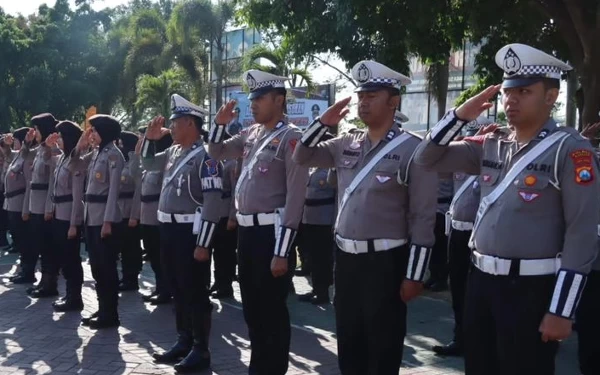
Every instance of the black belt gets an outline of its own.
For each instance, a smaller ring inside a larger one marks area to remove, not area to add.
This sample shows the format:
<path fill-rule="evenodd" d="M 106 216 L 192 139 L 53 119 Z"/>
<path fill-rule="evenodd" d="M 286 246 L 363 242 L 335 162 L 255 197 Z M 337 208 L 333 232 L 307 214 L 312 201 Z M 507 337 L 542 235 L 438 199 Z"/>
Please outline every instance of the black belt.
<path fill-rule="evenodd" d="M 48 190 L 49 188 L 49 184 L 37 183 L 31 183 L 31 190 Z"/>
<path fill-rule="evenodd" d="M 134 196 L 135 191 L 130 191 L 132 192 L 121 192 L 119 195 L 119 199 L 132 199 Z"/>
<path fill-rule="evenodd" d="M 451 197 L 441 197 L 443 198 L 438 198 L 437 201 L 438 204 L 451 203 L 453 198 Z"/>
<path fill-rule="evenodd" d="M 10 198 L 18 196 L 24 194 L 26 191 L 26 189 L 24 188 L 9 192 L 5 192 L 5 198 Z"/>
<path fill-rule="evenodd" d="M 108 199 L 108 196 L 102 195 L 89 194 L 85 194 L 84 199 L 85 202 L 92 203 L 106 203 Z"/>
<path fill-rule="evenodd" d="M 332 205 L 335 204 L 335 200 L 334 196 L 329 198 L 313 199 L 305 199 L 305 206 L 311 207 L 318 206 Z"/>
<path fill-rule="evenodd" d="M 73 201 L 73 197 L 72 195 L 68 195 L 54 196 L 54 194 L 51 198 L 52 202 L 56 204 L 62 203 L 71 202 Z"/>
<path fill-rule="evenodd" d="M 157 194 L 153 195 L 141 195 L 141 202 L 146 203 L 154 202 L 159 201 L 160 197 L 160 194 Z"/>
<path fill-rule="evenodd" d="M 232 196 L 231 192 L 223 192 L 222 195 L 222 199 L 224 199 L 231 198 Z"/>

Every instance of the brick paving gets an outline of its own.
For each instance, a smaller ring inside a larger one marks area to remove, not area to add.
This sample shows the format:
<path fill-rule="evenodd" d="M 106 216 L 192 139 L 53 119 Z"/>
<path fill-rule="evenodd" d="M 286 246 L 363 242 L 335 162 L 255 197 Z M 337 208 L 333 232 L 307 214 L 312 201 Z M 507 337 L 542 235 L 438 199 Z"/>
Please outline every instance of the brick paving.
<path fill-rule="evenodd" d="M 0 283 L 0 375 L 17 374 L 80 374 L 84 375 L 119 374 L 174 374 L 171 366 L 153 364 L 150 356 L 154 351 L 168 349 L 174 338 L 174 319 L 171 305 L 155 307 L 143 303 L 138 292 L 123 292 L 120 302 L 121 327 L 117 330 L 94 331 L 79 325 L 81 313 L 54 313 L 51 307 L 52 299 L 33 300 L 25 294 L 26 286 L 9 284 L 5 278 Z M 433 345 L 451 339 L 452 315 L 447 293 L 425 295 L 409 305 L 408 329 L 402 374 L 411 375 L 437 375 L 464 374 L 462 359 L 436 357 L 429 349 Z M 290 296 L 289 304 L 293 326 L 289 374 L 338 374 L 336 351 L 335 326 L 332 306 L 318 307 L 297 302 L 295 296 Z M 235 282 L 236 300 L 214 301 L 213 327 L 211 335 L 212 370 L 203 374 L 235 375 L 246 374 L 250 351 L 246 328 L 241 311 L 239 291 Z M 576 375 L 576 346 L 572 338 L 562 345 L 557 363 L 557 375 Z M 85 278 L 84 290 L 85 314 L 96 311 L 97 304 L 89 266 L 84 262 Z M 0 276 L 14 271 L 15 256 L 3 254 L 0 258 Z M 311 289 L 306 278 L 295 276 L 294 281 L 298 295 Z M 152 287 L 152 273 L 146 264 L 141 280 L 144 289 Z M 65 290 L 62 282 L 59 290 Z"/>

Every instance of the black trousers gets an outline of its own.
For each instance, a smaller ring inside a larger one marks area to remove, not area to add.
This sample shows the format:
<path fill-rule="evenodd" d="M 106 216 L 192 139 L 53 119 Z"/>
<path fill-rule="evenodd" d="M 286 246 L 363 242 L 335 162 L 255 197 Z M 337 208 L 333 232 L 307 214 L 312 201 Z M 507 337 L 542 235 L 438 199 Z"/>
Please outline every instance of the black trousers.
<path fill-rule="evenodd" d="M 434 230 L 435 242 L 433 247 L 429 265 L 430 274 L 430 278 L 436 282 L 447 282 L 448 276 L 448 257 L 447 253 L 448 249 L 448 239 L 445 233 L 445 215 L 440 213 L 436 213 L 436 218 Z"/>
<path fill-rule="evenodd" d="M 302 228 L 301 247 L 308 255 L 311 260 L 311 274 L 313 290 L 314 294 L 328 296 L 328 289 L 333 281 L 333 254 L 334 236 L 332 230 L 332 226 L 324 225 L 319 225 L 303 224 Z"/>
<path fill-rule="evenodd" d="M 8 214 L 6 210 L 2 208 L 4 206 L 5 196 L 3 190 L 0 194 L 0 247 L 8 245 L 7 235 L 7 231 L 9 230 L 8 218 Z"/>
<path fill-rule="evenodd" d="M 495 276 L 484 273 L 472 266 L 468 277 L 464 321 L 467 322 L 464 332 L 465 346 L 465 375 L 553 375 L 555 367 L 554 363 L 558 345 L 556 341 L 543 343 L 538 328 L 549 307 L 555 283 L 555 276 Z"/>
<path fill-rule="evenodd" d="M 53 277 L 58 275 L 59 268 L 58 253 L 53 246 L 52 240 L 53 236 L 52 231 L 52 222 L 44 220 L 44 214 L 30 214 L 30 228 L 31 243 L 30 250 L 26 264 L 33 264 L 35 268 L 36 261 L 41 255 L 41 269 L 42 273 Z"/>
<path fill-rule="evenodd" d="M 113 319 L 118 317 L 118 286 L 119 282 L 117 266 L 118 253 L 121 245 L 122 237 L 122 230 L 121 223 L 112 223 L 111 230 L 111 235 L 105 238 L 101 238 L 101 226 L 87 226 L 85 235 L 92 275 L 96 283 L 96 291 L 99 304 L 99 318 L 106 319 Z"/>
<path fill-rule="evenodd" d="M 286 374 L 288 367 L 291 330 L 288 308 L 286 302 L 293 270 L 289 269 L 287 274 L 278 278 L 273 277 L 270 266 L 274 255 L 275 241 L 274 226 L 268 226 L 240 227 L 238 251 L 239 259 L 239 280 L 243 305 L 244 318 L 248 327 L 252 350 L 250 364 L 250 373 L 276 375 Z"/>
<path fill-rule="evenodd" d="M 296 253 L 296 247 L 297 249 L 297 253 L 300 260 L 301 266 L 302 271 L 306 272 L 311 273 L 312 269 L 313 261 L 311 252 L 309 247 L 305 247 L 304 244 L 306 240 L 306 235 L 304 230 L 305 224 L 300 223 L 299 228 L 297 234 L 295 246 L 292 246 L 292 250 L 291 252 L 295 257 Z"/>
<path fill-rule="evenodd" d="M 139 225 L 133 228 L 128 226 L 129 219 L 125 219 L 121 224 L 123 231 L 121 254 L 122 274 L 122 281 L 136 283 L 138 282 L 138 277 L 142 268 L 142 252 L 140 242 L 140 229 Z"/>
<path fill-rule="evenodd" d="M 222 218 L 218 224 L 213 242 L 214 272 L 215 284 L 221 289 L 231 289 L 233 280 L 236 273 L 237 257 L 236 252 L 238 235 L 237 234 L 237 228 L 232 231 L 227 231 L 227 226 L 228 218 Z"/>
<path fill-rule="evenodd" d="M 176 326 L 180 337 L 193 338 L 194 346 L 203 351 L 208 351 L 208 342 L 207 327 L 205 323 L 211 312 L 212 306 L 209 300 L 208 288 L 205 281 L 206 275 L 210 275 L 210 262 L 199 262 L 194 259 L 194 253 L 196 246 L 196 237 L 193 233 L 193 223 L 160 223 L 161 260 L 165 277 L 169 285 L 174 300 L 176 315 Z"/>
<path fill-rule="evenodd" d="M 371 252 L 363 254 L 349 254 L 338 249 L 336 253 L 335 278 L 335 304 L 338 347 L 338 359 L 342 375 L 398 375 L 403 355 L 403 343 L 406 332 L 406 304 L 400 299 L 400 286 L 405 276 L 409 255 L 409 247 L 405 246 L 381 252 Z"/>
<path fill-rule="evenodd" d="M 598 345 L 598 339 L 600 336 L 600 271 L 593 271 L 589 275 L 576 314 L 578 342 L 578 354 L 580 370 L 583 375 L 595 375 L 600 374 L 600 345 Z"/>
<path fill-rule="evenodd" d="M 59 264 L 66 282 L 66 293 L 67 299 L 71 299 L 80 300 L 83 281 L 83 275 L 82 260 L 80 254 L 80 242 L 79 238 L 81 233 L 81 227 L 77 227 L 77 234 L 75 238 L 71 239 L 68 238 L 68 231 L 70 227 L 70 222 L 63 220 L 53 219 L 52 224 L 52 237 L 54 248 L 58 253 Z"/>
<path fill-rule="evenodd" d="M 463 320 L 466 290 L 467 280 L 469 270 L 471 262 L 471 250 L 468 246 L 471 231 L 461 231 L 452 229 L 449 236 L 448 247 L 449 272 L 450 284 L 450 288 L 452 299 L 452 306 L 454 313 L 455 326 L 454 329 L 454 339 L 458 344 L 463 344 Z"/>
<path fill-rule="evenodd" d="M 155 275 L 156 285 L 156 292 L 162 295 L 171 295 L 170 289 L 167 281 L 164 275 L 164 271 L 162 270 L 162 266 L 160 252 L 160 231 L 159 226 L 147 225 L 141 225 L 141 235 L 145 250 L 147 254 L 150 265 Z"/>
<path fill-rule="evenodd" d="M 18 212 L 8 211 L 8 218 L 9 228 L 13 241 L 13 245 L 18 251 L 20 255 L 20 262 L 22 274 L 27 277 L 32 277 L 34 276 L 37 258 L 31 256 L 31 244 L 30 244 L 32 236 L 28 233 L 29 223 L 22 220 L 22 212 Z"/>

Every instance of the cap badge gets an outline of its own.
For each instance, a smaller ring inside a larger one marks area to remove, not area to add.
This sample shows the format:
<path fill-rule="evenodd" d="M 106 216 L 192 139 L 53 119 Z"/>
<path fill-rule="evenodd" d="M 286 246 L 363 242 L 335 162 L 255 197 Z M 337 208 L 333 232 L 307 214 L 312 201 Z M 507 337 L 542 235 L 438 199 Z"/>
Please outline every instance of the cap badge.
<path fill-rule="evenodd" d="M 505 56 L 504 61 L 504 70 L 508 75 L 512 75 L 517 73 L 521 68 L 521 61 L 515 52 L 510 48 L 509 48 Z"/>
<path fill-rule="evenodd" d="M 358 69 L 357 74 L 357 79 L 360 83 L 364 83 L 368 81 L 371 77 L 371 73 L 368 67 L 367 67 L 363 62 Z"/>
<path fill-rule="evenodd" d="M 250 90 L 254 90 L 256 87 L 257 83 L 255 78 L 249 73 L 248 73 L 246 78 L 246 82 Z"/>

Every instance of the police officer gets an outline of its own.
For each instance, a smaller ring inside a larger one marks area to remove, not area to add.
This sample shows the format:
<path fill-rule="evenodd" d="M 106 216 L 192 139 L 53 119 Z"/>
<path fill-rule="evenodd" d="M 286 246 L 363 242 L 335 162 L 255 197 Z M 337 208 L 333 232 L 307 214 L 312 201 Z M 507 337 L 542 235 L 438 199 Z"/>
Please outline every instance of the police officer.
<path fill-rule="evenodd" d="M 32 262 L 41 255 L 42 278 L 37 287 L 28 291 L 31 297 L 37 298 L 58 296 L 57 279 L 59 269 L 57 253 L 48 239 L 52 239 L 52 232 L 51 195 L 49 191 L 49 183 L 54 170 L 56 161 L 52 154 L 52 149 L 45 144 L 46 137 L 53 133 L 58 122 L 51 114 L 45 113 L 33 117 L 31 121 L 35 130 L 35 140 L 38 146 L 34 148 L 32 144 L 26 140 L 22 152 L 34 154 L 33 165 L 29 170 L 25 169 L 25 175 L 30 174 L 30 185 L 25 194 L 25 200 L 29 199 L 30 223 L 30 230 L 37 234 L 31 237 L 32 241 Z"/>
<path fill-rule="evenodd" d="M 81 293 L 83 281 L 83 271 L 80 254 L 80 239 L 83 220 L 83 200 L 85 176 L 85 170 L 81 168 L 77 169 L 77 165 L 71 163 L 71 154 L 83 132 L 81 128 L 75 123 L 70 121 L 61 121 L 56 126 L 57 133 L 51 134 L 46 140 L 46 145 L 52 149 L 57 145 L 63 152 L 57 161 L 55 170 L 50 182 L 52 225 L 52 245 L 58 256 L 59 264 L 66 282 L 66 295 L 53 303 L 54 310 L 58 312 L 79 311 L 83 309 L 83 302 Z"/>
<path fill-rule="evenodd" d="M 308 251 L 312 263 L 311 272 L 312 285 L 313 289 L 311 293 L 299 296 L 299 300 L 317 305 L 329 303 L 329 287 L 332 283 L 333 273 L 333 226 L 335 218 L 335 198 L 336 194 L 335 185 L 329 185 L 327 181 L 329 169 L 325 168 L 317 168 L 311 170 L 307 189 L 302 221 L 301 244 L 303 251 Z"/>
<path fill-rule="evenodd" d="M 248 326 L 252 349 L 249 374 L 286 374 L 288 366 L 290 338 L 290 323 L 286 300 L 289 290 L 292 276 L 288 269 L 288 255 L 301 219 L 309 169 L 297 165 L 292 160 L 292 154 L 301 135 L 298 128 L 288 123 L 285 114 L 285 82 L 289 79 L 257 70 L 251 70 L 244 73 L 244 79 L 250 90 L 251 109 L 256 123 L 223 143 L 225 126 L 233 116 L 234 101 L 229 102 L 219 110 L 210 134 L 209 154 L 217 159 L 228 159 L 243 158 L 243 163 L 235 193 L 239 231 L 238 252 L 239 262 L 238 269 L 245 321 Z"/>
<path fill-rule="evenodd" d="M 96 283 L 96 290 L 99 306 L 99 310 L 90 316 L 82 319 L 82 324 L 94 329 L 112 328 L 120 325 L 118 313 L 118 283 L 117 260 L 122 238 L 122 217 L 118 204 L 121 175 L 125 162 L 123 155 L 115 144 L 121 131 L 121 126 L 115 117 L 104 115 L 93 115 L 89 120 L 91 127 L 83 133 L 74 151 L 71 159 L 72 168 L 87 168 L 87 181 L 84 199 L 85 203 L 84 210 L 85 236 L 92 274 Z M 91 143 L 96 147 L 91 152 L 84 154 Z"/>
<path fill-rule="evenodd" d="M 349 111 L 346 107 L 352 98 L 347 98 L 336 103 L 308 127 L 294 155 L 294 160 L 303 165 L 336 168 L 339 192 L 344 192 L 340 200 L 335 227 L 335 237 L 338 247 L 335 270 L 335 299 L 339 363 L 342 374 L 397 374 L 402 360 L 403 342 L 406 331 L 406 303 L 421 293 L 423 286 L 422 282 L 434 241 L 434 228 L 436 204 L 437 174 L 412 163 L 413 153 L 421 139 L 400 129 L 394 120 L 394 113 L 399 104 L 401 86 L 410 83 L 410 79 L 375 61 L 361 61 L 352 68 L 352 75 L 361 84 L 357 87 L 359 116 L 367 126 L 367 131 L 355 131 L 324 142 L 320 142 L 329 127 L 338 124 Z"/>
<path fill-rule="evenodd" d="M 236 272 L 236 266 L 237 230 L 238 226 L 236 216 L 235 203 L 233 197 L 233 193 L 239 176 L 236 159 L 223 160 L 223 193 L 221 201 L 221 218 L 217 227 L 215 237 L 213 249 L 214 263 L 214 276 L 215 282 L 211 289 L 212 297 L 219 299 L 233 297 L 233 289 L 232 285 Z M 224 140 L 228 140 L 231 136 L 227 133 Z"/>
<path fill-rule="evenodd" d="M 176 322 L 178 337 L 174 346 L 164 353 L 152 355 L 160 363 L 177 363 L 174 368 L 178 372 L 199 371 L 210 367 L 209 337 L 212 305 L 209 299 L 207 277 L 210 281 L 209 252 L 220 217 L 219 206 L 222 196 L 222 165 L 208 156 L 202 136 L 203 119 L 208 112 L 175 93 L 172 97 L 171 133 L 176 145 L 160 153 L 156 152 L 155 141 L 163 137 L 167 130 L 163 128 L 165 118 L 159 117 L 154 119 L 146 131 L 142 154 L 143 167 L 148 171 L 165 170 L 158 210 L 158 219 L 160 223 L 161 257 L 164 263 L 164 271 L 169 281 L 175 304 Z"/>
<path fill-rule="evenodd" d="M 120 190 L 118 203 L 123 218 L 122 227 L 124 228 L 121 252 L 122 276 L 119 288 L 120 291 L 130 291 L 139 289 L 138 279 L 142 266 L 142 253 L 140 243 L 140 233 L 139 226 L 141 199 L 140 201 L 141 187 L 141 169 L 139 156 L 135 154 L 135 148 L 139 139 L 137 135 L 128 131 L 122 131 L 119 140 L 119 147 L 125 159 L 125 165 L 122 172 Z"/>
<path fill-rule="evenodd" d="M 466 282 L 471 260 L 471 251 L 468 244 L 480 198 L 480 190 L 478 176 L 458 172 L 453 174 L 454 185 L 453 187 L 454 195 L 448 211 L 445 215 L 446 219 L 445 227 L 448 238 L 448 265 L 450 281 L 450 288 L 452 299 L 452 306 L 454 314 L 454 333 L 453 340 L 446 345 L 434 346 L 433 350 L 436 354 L 446 356 L 461 356 L 463 352 L 463 325 L 464 299 L 466 291 Z M 467 125 L 466 136 L 474 136 L 482 124 L 490 122 L 481 117 Z"/>
<path fill-rule="evenodd" d="M 142 296 L 143 300 L 154 305 L 159 305 L 171 302 L 171 294 L 169 284 L 162 269 L 160 250 L 160 232 L 157 214 L 164 172 L 164 170 L 150 170 L 143 171 L 141 185 L 141 206 L 140 221 L 142 240 L 152 269 L 155 275 L 155 289 L 151 294 Z M 154 142 L 155 152 L 159 154 L 163 152 L 171 146 L 174 141 L 169 133 L 163 135 L 160 139 Z M 141 147 L 135 151 L 141 153 Z"/>
<path fill-rule="evenodd" d="M 16 284 L 30 284 L 36 281 L 35 274 L 35 270 L 37 259 L 31 256 L 31 238 L 28 234 L 29 223 L 23 219 L 24 209 L 28 212 L 29 202 L 24 200 L 27 182 L 25 175 L 24 170 L 31 167 L 32 160 L 34 156 L 33 153 L 21 153 L 20 150 L 27 134 L 32 129 L 24 127 L 16 130 L 13 134 L 9 134 L 3 137 L 2 144 L 0 149 L 4 155 L 8 164 L 4 180 L 5 190 L 5 197 L 4 208 L 7 212 L 9 225 L 14 247 L 16 247 L 20 255 L 20 271 L 9 279 Z"/>
<path fill-rule="evenodd" d="M 571 70 L 570 66 L 543 52 L 523 44 L 511 44 L 500 49 L 496 55 L 496 64 L 505 71 L 503 85 L 491 86 L 446 115 L 433 129 L 420 146 L 414 161 L 442 172 L 461 171 L 471 174 L 479 174 L 482 200 L 476 217 L 470 246 L 473 250 L 471 271 L 468 278 L 465 308 L 465 361 L 467 374 L 553 374 L 558 341 L 570 336 L 574 316 L 587 276 L 597 252 L 597 225 L 600 219 L 598 168 L 590 143 L 570 127 L 559 127 L 550 115 L 559 92 L 561 72 Z M 451 142 L 465 124 L 493 105 L 489 101 L 500 89 L 509 124 L 515 131 L 510 135 L 500 132 Z"/>

